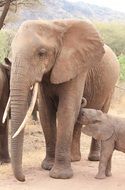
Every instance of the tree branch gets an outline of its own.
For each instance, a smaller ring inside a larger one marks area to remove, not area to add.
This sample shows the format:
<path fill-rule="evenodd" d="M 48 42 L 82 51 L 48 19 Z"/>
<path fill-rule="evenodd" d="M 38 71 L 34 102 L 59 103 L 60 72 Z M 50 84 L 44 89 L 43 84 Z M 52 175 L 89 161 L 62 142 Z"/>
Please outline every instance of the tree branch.
<path fill-rule="evenodd" d="M 6 3 L 8 1 L 4 0 L 0 0 L 0 7 L 3 7 Z M 16 1 L 18 0 L 11 0 L 10 3 Z"/>
<path fill-rule="evenodd" d="M 8 12 L 10 5 L 10 3 L 13 1 L 11 0 L 6 0 L 6 3 L 4 4 L 4 8 L 0 18 L 0 31 L 3 26 L 4 22 L 4 21 Z"/>

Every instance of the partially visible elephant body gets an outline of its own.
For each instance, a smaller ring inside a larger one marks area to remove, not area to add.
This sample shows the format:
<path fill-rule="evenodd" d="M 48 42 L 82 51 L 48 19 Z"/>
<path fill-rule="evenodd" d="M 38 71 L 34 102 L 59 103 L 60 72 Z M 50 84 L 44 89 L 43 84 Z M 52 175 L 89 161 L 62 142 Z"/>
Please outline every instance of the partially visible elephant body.
<path fill-rule="evenodd" d="M 96 66 L 92 68 L 88 74 L 85 85 L 85 88 L 83 96 L 86 98 L 87 102 L 87 107 L 90 108 L 100 109 L 105 112 L 107 112 L 109 108 L 110 101 L 115 87 L 115 85 L 118 79 L 119 73 L 119 64 L 116 56 L 112 50 L 106 45 L 104 46 L 105 52 L 105 53 L 101 61 L 97 64 L 94 65 Z"/>
<path fill-rule="evenodd" d="M 115 85 L 118 79 L 119 73 L 119 64 L 116 56 L 112 50 L 106 45 L 104 46 L 105 50 L 105 53 L 101 61 L 102 62 L 97 63 L 90 71 L 87 76 L 84 93 L 83 95 L 86 99 L 87 101 L 87 108 L 99 109 L 106 113 L 108 112 L 110 105 L 112 96 L 114 91 Z M 81 156 L 79 151 L 80 149 L 80 134 L 81 125 L 77 123 L 76 124 L 74 131 L 74 136 L 72 149 L 73 155 L 76 155 L 74 160 L 79 160 Z M 89 155 L 89 160 L 99 160 L 100 152 L 99 150 L 100 148 L 99 142 L 98 142 L 94 139 L 92 139 L 90 152 Z M 74 147 L 78 147 L 75 150 Z M 72 160 L 74 159 L 72 155 Z"/>
<path fill-rule="evenodd" d="M 9 77 L 9 72 L 1 63 L 0 66 L 0 164 L 5 163 L 11 162 L 10 161 L 8 149 L 8 118 L 4 124 L 2 122 L 3 115 L 7 102 L 9 95 L 9 83 L 10 79 L 9 81 L 10 75 Z"/>

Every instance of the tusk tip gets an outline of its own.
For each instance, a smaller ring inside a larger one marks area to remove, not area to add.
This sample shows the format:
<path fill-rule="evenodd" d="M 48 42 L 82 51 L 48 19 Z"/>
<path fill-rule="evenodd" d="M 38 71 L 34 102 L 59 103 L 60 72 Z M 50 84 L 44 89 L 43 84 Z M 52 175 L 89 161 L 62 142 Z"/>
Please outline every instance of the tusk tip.
<path fill-rule="evenodd" d="M 5 116 L 3 116 L 2 121 L 3 125 L 5 122 L 7 117 Z"/>
<path fill-rule="evenodd" d="M 17 135 L 18 134 L 14 134 L 12 137 L 13 140 Z"/>

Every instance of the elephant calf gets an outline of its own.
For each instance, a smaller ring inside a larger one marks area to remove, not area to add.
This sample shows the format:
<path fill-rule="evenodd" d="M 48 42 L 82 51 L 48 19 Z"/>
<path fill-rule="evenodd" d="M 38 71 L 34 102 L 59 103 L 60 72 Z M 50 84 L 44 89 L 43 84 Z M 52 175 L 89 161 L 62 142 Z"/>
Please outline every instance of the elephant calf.
<path fill-rule="evenodd" d="M 103 113 L 103 112 L 99 110 L 91 109 L 81 108 L 80 115 L 79 113 L 78 123 L 85 125 L 87 125 L 86 126 L 82 128 L 82 132 L 87 135 L 92 137 L 98 140 L 101 140 L 101 155 L 100 160 L 98 173 L 96 176 L 97 179 L 102 179 L 106 177 L 107 176 L 111 176 L 111 160 L 114 148 L 115 149 L 124 152 L 125 152 L 125 118 L 121 118 L 109 115 L 110 114 Z"/>

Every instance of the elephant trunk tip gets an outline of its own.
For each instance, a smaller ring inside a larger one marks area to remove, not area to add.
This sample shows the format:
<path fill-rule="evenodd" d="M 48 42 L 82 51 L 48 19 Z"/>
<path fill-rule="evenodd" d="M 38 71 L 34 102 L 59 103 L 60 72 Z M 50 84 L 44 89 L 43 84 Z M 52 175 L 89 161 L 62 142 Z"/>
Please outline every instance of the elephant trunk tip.
<path fill-rule="evenodd" d="M 18 174 L 15 174 L 15 178 L 19 181 L 21 182 L 25 182 L 25 176 L 22 174 L 19 175 L 20 174 L 16 175 Z"/>

